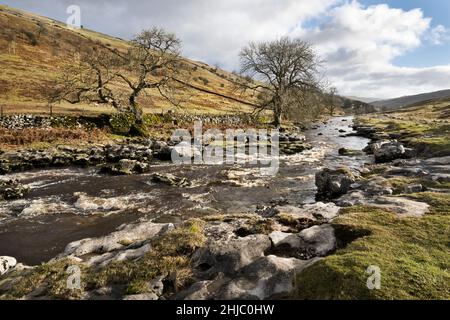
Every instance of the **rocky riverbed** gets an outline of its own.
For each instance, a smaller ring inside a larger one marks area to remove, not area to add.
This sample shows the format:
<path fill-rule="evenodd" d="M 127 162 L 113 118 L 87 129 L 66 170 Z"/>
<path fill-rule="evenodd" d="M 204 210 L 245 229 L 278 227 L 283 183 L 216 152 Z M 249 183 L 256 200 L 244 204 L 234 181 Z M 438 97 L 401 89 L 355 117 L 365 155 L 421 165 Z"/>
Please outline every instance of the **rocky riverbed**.
<path fill-rule="evenodd" d="M 44 151 L 25 151 L 0 155 L 6 187 L 23 192 L 0 202 L 0 258 L 1 265 L 0 292 L 4 298 L 46 299 L 58 298 L 95 299 L 261 299 L 292 298 L 300 289 L 294 280 L 306 270 L 367 233 L 334 223 L 349 206 L 366 205 L 393 212 L 400 217 L 420 217 L 431 211 L 428 203 L 396 195 L 419 193 L 426 190 L 445 192 L 438 184 L 448 182 L 450 158 L 412 159 L 414 152 L 397 142 L 361 137 L 375 132 L 366 128 L 353 128 L 352 117 L 341 117 L 316 125 L 305 133 L 307 144 L 297 135 L 283 137 L 287 151 L 280 155 L 280 169 L 276 177 L 262 176 L 258 167 L 242 165 L 218 166 L 190 165 L 176 166 L 164 161 L 173 148 L 165 143 L 150 141 L 130 141 L 120 145 L 97 146 L 74 150 L 62 147 Z M 80 286 L 74 289 L 67 287 L 68 268 L 75 267 L 80 271 Z M 421 176 L 420 182 L 410 178 Z"/>

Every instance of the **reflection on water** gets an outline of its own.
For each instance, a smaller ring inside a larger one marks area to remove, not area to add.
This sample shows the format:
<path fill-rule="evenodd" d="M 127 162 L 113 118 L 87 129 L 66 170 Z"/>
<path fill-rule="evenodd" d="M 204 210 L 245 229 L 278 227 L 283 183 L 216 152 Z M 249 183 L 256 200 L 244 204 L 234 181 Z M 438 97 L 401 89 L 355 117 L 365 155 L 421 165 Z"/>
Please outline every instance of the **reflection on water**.
<path fill-rule="evenodd" d="M 25 263 L 36 264 L 49 259 L 62 251 L 67 243 L 84 238 L 99 236 L 111 232 L 121 224 L 131 222 L 141 218 L 147 218 L 159 222 L 178 222 L 190 217 L 221 213 L 254 213 L 257 205 L 265 205 L 281 199 L 288 201 L 292 205 L 299 205 L 313 202 L 315 194 L 314 173 L 324 166 L 332 166 L 347 165 L 357 167 L 370 160 L 367 156 L 353 157 L 338 157 L 338 148 L 363 149 L 369 140 L 358 137 L 339 137 L 344 131 L 351 132 L 351 117 L 331 119 L 328 123 L 306 133 L 308 141 L 315 147 L 300 154 L 280 157 L 280 170 L 274 178 L 261 175 L 259 168 L 248 166 L 215 166 L 195 165 L 177 166 L 170 164 L 155 165 L 151 174 L 127 176 L 108 176 L 98 175 L 95 169 L 79 169 L 75 168 L 22 173 L 9 175 L 29 185 L 32 189 L 25 199 L 0 203 L 0 255 L 10 255 Z M 153 172 L 170 173 L 191 180 L 191 186 L 183 188 L 172 187 L 151 182 L 151 176 Z"/>

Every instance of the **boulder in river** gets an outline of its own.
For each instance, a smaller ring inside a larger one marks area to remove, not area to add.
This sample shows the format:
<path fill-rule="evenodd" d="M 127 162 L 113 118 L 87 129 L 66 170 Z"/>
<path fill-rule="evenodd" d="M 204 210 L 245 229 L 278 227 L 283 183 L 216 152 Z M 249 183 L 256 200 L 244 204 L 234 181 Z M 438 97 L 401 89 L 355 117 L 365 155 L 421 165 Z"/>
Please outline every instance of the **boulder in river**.
<path fill-rule="evenodd" d="M 0 275 L 2 275 L 9 271 L 12 268 L 16 266 L 17 262 L 17 261 L 15 258 L 7 256 L 0 256 Z"/>
<path fill-rule="evenodd" d="M 29 190 L 29 188 L 23 185 L 16 180 L 0 180 L 0 201 L 5 200 L 12 200 L 22 198 Z"/>
<path fill-rule="evenodd" d="M 282 154 L 287 155 L 292 155 L 300 153 L 306 150 L 309 150 L 313 148 L 310 144 L 299 141 L 291 141 L 287 142 L 280 142 L 280 150 Z"/>
<path fill-rule="evenodd" d="M 403 158 L 408 157 L 408 155 L 413 154 L 413 151 L 409 150 L 408 153 L 405 147 L 400 142 L 383 140 L 375 143 L 371 144 L 371 150 L 375 157 L 375 161 L 378 163 L 384 163 Z"/>
<path fill-rule="evenodd" d="M 340 156 L 359 156 L 363 155 L 363 152 L 360 150 L 356 150 L 345 148 L 340 148 L 338 152 Z"/>
<path fill-rule="evenodd" d="M 319 197 L 328 198 L 328 199 L 335 198 L 348 192 L 351 185 L 355 182 L 355 178 L 353 174 L 350 169 L 346 167 L 335 169 L 329 169 L 327 168 L 315 174 L 315 182 L 318 189 L 318 193 Z"/>
<path fill-rule="evenodd" d="M 101 168 L 100 172 L 102 173 L 114 175 L 128 175 L 144 173 L 149 171 L 150 167 L 147 163 L 140 162 L 136 160 L 122 159 L 117 164 L 111 165 L 107 165 Z"/>
<path fill-rule="evenodd" d="M 152 181 L 158 183 L 162 183 L 170 186 L 185 187 L 190 185 L 189 181 L 185 178 L 181 178 L 169 173 L 154 173 L 152 177 Z"/>

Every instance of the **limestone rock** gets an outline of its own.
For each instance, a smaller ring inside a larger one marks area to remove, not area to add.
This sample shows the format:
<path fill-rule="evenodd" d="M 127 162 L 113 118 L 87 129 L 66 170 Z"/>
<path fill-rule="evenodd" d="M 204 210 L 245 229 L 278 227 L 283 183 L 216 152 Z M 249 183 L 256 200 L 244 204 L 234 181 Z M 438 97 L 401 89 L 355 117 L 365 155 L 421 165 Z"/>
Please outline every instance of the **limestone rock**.
<path fill-rule="evenodd" d="M 372 206 L 391 211 L 401 216 L 405 216 L 420 217 L 429 212 L 429 205 L 425 203 L 414 201 L 406 198 L 394 197 L 378 197 L 370 202 Z"/>
<path fill-rule="evenodd" d="M 355 182 L 355 178 L 352 172 L 347 168 L 342 168 L 334 170 L 327 168 L 315 174 L 315 182 L 318 189 L 318 195 L 325 198 L 334 198 L 344 194 L 348 192 L 350 188 L 351 184 Z"/>
<path fill-rule="evenodd" d="M 297 234 L 281 232 L 282 231 L 275 231 L 270 234 L 269 235 L 269 239 L 270 238 L 274 247 L 278 247 L 282 245 L 286 245 L 293 249 L 297 249 L 301 247 L 303 243 L 299 236 Z"/>
<path fill-rule="evenodd" d="M 222 272 L 225 274 L 233 274 L 238 270 L 251 263 L 258 258 L 263 256 L 265 251 L 271 247 L 271 242 L 268 236 L 259 234 L 230 240 L 226 242 L 220 241 L 214 241 L 210 243 L 205 247 L 200 249 L 195 252 L 192 258 L 194 269 L 201 274 L 212 274 Z"/>
<path fill-rule="evenodd" d="M 382 163 L 389 162 L 393 160 L 406 157 L 406 151 L 404 146 L 400 143 L 396 141 L 388 141 L 384 140 L 371 144 L 371 148 L 374 155 L 377 163 Z"/>
<path fill-rule="evenodd" d="M 0 275 L 2 275 L 9 271 L 9 270 L 13 268 L 17 265 L 17 261 L 15 258 L 7 256 L 0 256 Z"/>
<path fill-rule="evenodd" d="M 330 252 L 336 249 L 337 244 L 334 230 L 332 226 L 328 224 L 324 224 L 322 225 L 314 226 L 310 228 L 303 230 L 299 233 L 300 238 L 307 243 L 309 248 L 314 250 L 315 254 L 318 256 L 324 256 Z"/>
<path fill-rule="evenodd" d="M 104 237 L 94 238 L 89 238 L 69 243 L 66 247 L 63 254 L 60 256 L 75 256 L 80 257 L 87 254 L 93 253 L 100 254 L 124 248 L 130 244 L 135 242 L 149 239 L 161 235 L 174 228 L 173 224 L 158 224 L 150 222 L 143 222 L 140 223 L 128 225 Z"/>
<path fill-rule="evenodd" d="M 330 220 L 338 216 L 338 215 L 340 208 L 333 203 L 329 203 L 317 202 L 313 204 L 307 204 L 303 206 L 303 212 L 310 216 L 314 217 L 315 219 L 324 220 Z"/>
<path fill-rule="evenodd" d="M 422 184 L 410 184 L 412 185 L 408 185 L 403 188 L 403 193 L 406 194 L 418 193 L 424 191 L 424 188 Z"/>
<path fill-rule="evenodd" d="M 228 300 L 244 299 L 248 300 L 259 299 L 257 300 L 287 298 L 294 288 L 293 283 L 295 274 L 299 272 L 317 261 L 317 259 L 313 259 L 306 261 L 293 258 L 284 258 L 271 255 L 265 257 L 261 257 L 241 270 L 238 276 L 225 284 L 213 298 L 217 299 Z"/>

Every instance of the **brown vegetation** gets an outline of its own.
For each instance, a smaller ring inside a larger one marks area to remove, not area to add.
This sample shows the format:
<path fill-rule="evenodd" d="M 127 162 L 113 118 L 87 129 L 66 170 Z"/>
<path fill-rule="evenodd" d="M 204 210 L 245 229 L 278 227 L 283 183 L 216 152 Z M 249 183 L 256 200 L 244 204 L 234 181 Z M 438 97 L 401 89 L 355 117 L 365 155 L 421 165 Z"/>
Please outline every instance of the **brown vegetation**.
<path fill-rule="evenodd" d="M 60 128 L 38 129 L 35 128 L 31 129 L 13 130 L 0 128 L 0 145 L 3 147 L 10 147 L 27 145 L 39 143 L 70 143 L 68 142 L 76 143 L 82 141 L 92 142 L 101 140 L 105 135 L 104 131 L 97 129 L 93 129 L 88 131 L 83 129 L 64 129 Z"/>

